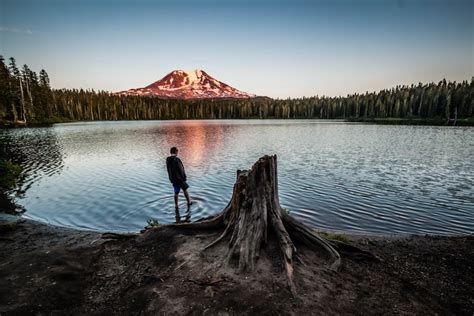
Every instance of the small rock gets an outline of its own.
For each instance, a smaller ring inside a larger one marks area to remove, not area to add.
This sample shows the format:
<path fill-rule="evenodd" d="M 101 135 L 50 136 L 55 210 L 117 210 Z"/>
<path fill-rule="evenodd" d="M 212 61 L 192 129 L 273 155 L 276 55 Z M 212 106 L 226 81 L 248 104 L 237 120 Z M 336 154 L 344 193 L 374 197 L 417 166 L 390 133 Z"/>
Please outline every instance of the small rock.
<path fill-rule="evenodd" d="M 207 286 L 205 290 L 205 295 L 208 297 L 214 297 L 215 293 L 214 289 L 210 286 Z"/>

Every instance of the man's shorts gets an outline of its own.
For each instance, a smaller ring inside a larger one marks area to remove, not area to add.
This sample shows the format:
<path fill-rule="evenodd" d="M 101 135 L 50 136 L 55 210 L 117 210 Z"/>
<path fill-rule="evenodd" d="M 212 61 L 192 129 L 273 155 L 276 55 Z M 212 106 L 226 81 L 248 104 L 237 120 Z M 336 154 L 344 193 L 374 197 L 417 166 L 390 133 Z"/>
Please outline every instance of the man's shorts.
<path fill-rule="evenodd" d="M 181 182 L 183 183 L 177 184 L 173 183 L 174 193 L 177 194 L 179 193 L 181 189 L 184 191 L 188 189 L 189 187 L 189 185 L 185 182 Z"/>

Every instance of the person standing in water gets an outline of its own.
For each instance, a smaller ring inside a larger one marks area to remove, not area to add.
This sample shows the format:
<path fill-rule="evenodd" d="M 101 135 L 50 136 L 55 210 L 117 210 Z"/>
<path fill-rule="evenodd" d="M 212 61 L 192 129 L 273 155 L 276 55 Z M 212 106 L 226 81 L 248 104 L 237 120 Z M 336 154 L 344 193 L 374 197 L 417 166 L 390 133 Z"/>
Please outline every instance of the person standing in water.
<path fill-rule="evenodd" d="M 175 207 L 177 211 L 179 209 L 178 200 L 180 190 L 183 190 L 185 196 L 187 201 L 188 208 L 192 203 L 187 190 L 189 186 L 186 182 L 187 179 L 183 164 L 178 157 L 178 150 L 175 146 L 170 149 L 170 156 L 166 158 L 166 163 L 169 179 L 173 186 L 174 190 L 174 195 Z"/>

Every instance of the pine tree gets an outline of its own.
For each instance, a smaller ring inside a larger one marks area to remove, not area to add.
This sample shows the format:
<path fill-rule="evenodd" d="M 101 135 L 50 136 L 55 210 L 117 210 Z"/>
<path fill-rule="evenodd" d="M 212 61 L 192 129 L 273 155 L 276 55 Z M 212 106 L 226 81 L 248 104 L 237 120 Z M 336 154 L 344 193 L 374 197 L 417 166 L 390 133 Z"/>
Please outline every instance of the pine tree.
<path fill-rule="evenodd" d="M 12 119 L 11 114 L 11 99 L 9 86 L 10 82 L 10 74 L 7 66 L 5 63 L 4 57 L 0 55 L 0 121 L 5 120 Z"/>
<path fill-rule="evenodd" d="M 34 107 L 32 90 L 33 80 L 34 80 L 32 72 L 26 64 L 24 64 L 22 69 L 22 73 L 21 82 L 23 82 L 25 87 L 27 97 L 28 97 L 29 101 L 28 103 L 23 100 L 23 110 L 24 116 L 23 116 L 25 123 L 26 121 L 27 113 L 29 117 L 33 117 L 33 109 Z"/>
<path fill-rule="evenodd" d="M 23 102 L 22 93 L 21 75 L 16 65 L 16 60 L 12 57 L 10 57 L 9 69 L 10 75 L 9 87 L 10 91 L 11 99 L 11 107 L 15 123 L 18 119 L 18 113 L 22 113 L 22 100 Z"/>

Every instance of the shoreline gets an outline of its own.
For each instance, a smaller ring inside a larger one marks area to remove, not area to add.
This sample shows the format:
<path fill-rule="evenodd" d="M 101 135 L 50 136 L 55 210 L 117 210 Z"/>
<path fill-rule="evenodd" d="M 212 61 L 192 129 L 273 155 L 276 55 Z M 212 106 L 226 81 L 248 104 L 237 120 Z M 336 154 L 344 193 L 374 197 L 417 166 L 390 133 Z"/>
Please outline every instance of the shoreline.
<path fill-rule="evenodd" d="M 365 232 L 361 233 L 348 232 L 337 230 L 325 230 L 313 228 L 315 232 L 325 235 L 345 236 L 353 240 L 357 240 L 362 238 L 379 239 L 401 239 L 413 237 L 441 237 L 445 238 L 456 237 L 474 237 L 474 232 L 469 234 L 468 233 L 462 234 L 430 234 L 426 233 L 422 234 L 410 233 L 397 233 L 385 234 Z M 2 223 L 1 215 L 6 214 L 18 217 L 21 220 L 59 229 L 61 229 L 78 232 L 102 234 L 105 233 L 128 234 L 138 234 L 143 232 L 146 227 L 145 227 L 139 231 L 137 231 L 104 230 L 104 231 L 94 229 L 78 228 L 70 226 L 66 226 L 56 225 L 48 222 L 26 217 L 24 217 L 24 213 L 13 214 L 0 212 L 0 223 Z M 169 224 L 163 224 L 164 227 Z M 197 220 L 204 220 L 202 218 Z"/>
<path fill-rule="evenodd" d="M 246 118 L 225 118 L 217 119 L 213 118 L 197 119 L 193 118 L 173 119 L 127 119 L 119 120 L 53 120 L 45 122 L 33 122 L 26 124 L 20 124 L 10 121 L 0 121 L 0 129 L 5 129 L 37 127 L 50 127 L 56 124 L 62 124 L 88 122 L 123 122 L 146 121 L 216 121 L 228 121 L 235 120 L 239 121 L 252 120 L 259 120 L 268 121 L 277 120 L 286 121 L 309 120 L 316 120 L 324 122 L 334 122 L 355 123 L 381 125 L 417 126 L 435 126 L 458 127 L 470 127 L 474 126 L 474 119 L 471 117 L 458 119 L 456 125 L 447 124 L 447 119 L 433 118 L 398 118 L 394 117 L 378 118 L 361 117 L 357 118 L 331 118 L 333 119 L 300 117 L 288 118 L 283 118 L 269 117 L 265 118 L 255 117 L 248 117 Z"/>
<path fill-rule="evenodd" d="M 309 313 L 326 314 L 391 314 L 396 313 L 423 314 L 428 313 L 470 315 L 474 309 L 472 286 L 474 282 L 474 236 L 377 236 L 345 235 L 350 243 L 372 252 L 383 260 L 378 263 L 343 259 L 343 266 L 337 273 L 331 272 L 302 245 L 297 246 L 305 266 L 314 269 L 314 275 L 299 275 L 297 262 L 295 279 L 301 298 L 297 301 L 291 299 L 279 266 L 272 264 L 275 255 L 270 244 L 258 262 L 258 273 L 248 275 L 225 269 L 225 278 L 214 283 L 195 276 L 213 270 L 216 253 L 226 248 L 225 243 L 204 256 L 198 250 L 216 237 L 216 233 L 192 235 L 178 229 L 165 226 L 149 230 L 133 239 L 105 241 L 100 232 L 79 230 L 51 225 L 28 219 L 22 219 L 13 228 L 0 230 L 0 246 L 3 254 L 0 258 L 0 313 L 5 315 L 23 313 L 58 313 L 173 314 L 273 314 Z M 143 236 L 152 236 L 152 243 Z"/>

